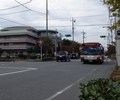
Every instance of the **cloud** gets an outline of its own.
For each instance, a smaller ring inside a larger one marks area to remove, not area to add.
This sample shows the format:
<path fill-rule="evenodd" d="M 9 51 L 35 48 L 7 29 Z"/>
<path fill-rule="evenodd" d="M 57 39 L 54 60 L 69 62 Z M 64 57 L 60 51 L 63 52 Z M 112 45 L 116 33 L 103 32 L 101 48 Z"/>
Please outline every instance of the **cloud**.
<path fill-rule="evenodd" d="M 109 20 L 108 17 L 108 11 L 107 6 L 103 5 L 103 3 L 98 0 L 48 0 L 48 5 L 49 19 L 48 24 L 49 22 L 49 29 L 53 29 L 53 30 L 57 29 L 59 33 L 61 33 L 64 37 L 66 33 L 67 34 L 71 34 L 72 35 L 72 17 L 77 21 L 74 23 L 74 27 L 75 41 L 82 42 L 82 32 L 84 31 L 86 32 L 86 36 L 85 41 L 96 41 L 106 45 L 106 41 L 103 41 L 99 36 L 104 34 L 107 35 L 108 33 L 107 29 L 101 27 L 106 26 L 107 26 Z M 6 8 L 8 8 L 20 5 L 19 3 L 18 3 L 14 0 L 2 0 L 0 3 L 0 17 L 7 19 L 7 20 L 6 20 L 0 19 L 0 27 L 2 28 L 12 26 L 16 26 L 20 25 L 18 23 L 27 25 L 28 26 L 32 26 L 38 29 L 45 29 L 46 21 L 46 0 L 33 0 L 29 3 L 25 4 L 24 6 L 20 6 L 15 8 L 9 9 Z M 31 0 L 16 0 L 21 3 L 29 2 Z M 10 20 L 15 22 L 17 23 L 13 23 L 9 21 L 8 20 Z M 12 13 L 14 14 L 7 14 L 8 13 Z M 71 38 L 67 38 L 72 40 L 72 37 Z M 4 9 L 8 9 L 6 10 L 2 10 Z M 6 14 L 6 15 L 2 15 L 2 14 Z M 18 12 L 19 13 L 14 13 L 16 12 Z"/>

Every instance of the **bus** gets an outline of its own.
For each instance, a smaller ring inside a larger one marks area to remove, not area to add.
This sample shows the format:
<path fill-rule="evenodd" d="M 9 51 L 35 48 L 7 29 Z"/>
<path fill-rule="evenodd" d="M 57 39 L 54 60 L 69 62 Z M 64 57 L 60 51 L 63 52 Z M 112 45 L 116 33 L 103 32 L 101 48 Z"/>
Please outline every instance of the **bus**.
<path fill-rule="evenodd" d="M 101 43 L 97 42 L 88 42 L 80 44 L 80 54 L 81 62 L 83 62 L 85 64 L 90 62 L 93 63 L 94 62 L 102 64 L 104 61 L 104 48 Z"/>

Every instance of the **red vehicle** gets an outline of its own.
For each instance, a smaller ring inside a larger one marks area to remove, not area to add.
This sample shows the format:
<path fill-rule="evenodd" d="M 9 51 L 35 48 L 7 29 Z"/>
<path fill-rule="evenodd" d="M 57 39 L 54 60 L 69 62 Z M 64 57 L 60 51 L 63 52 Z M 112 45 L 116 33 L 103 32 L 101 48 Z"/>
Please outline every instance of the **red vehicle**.
<path fill-rule="evenodd" d="M 101 65 L 104 61 L 104 47 L 102 46 L 103 45 L 98 42 L 87 42 L 85 43 L 80 44 L 80 54 L 81 62 L 85 63 L 83 64 L 90 62 L 94 62 L 101 63 Z"/>

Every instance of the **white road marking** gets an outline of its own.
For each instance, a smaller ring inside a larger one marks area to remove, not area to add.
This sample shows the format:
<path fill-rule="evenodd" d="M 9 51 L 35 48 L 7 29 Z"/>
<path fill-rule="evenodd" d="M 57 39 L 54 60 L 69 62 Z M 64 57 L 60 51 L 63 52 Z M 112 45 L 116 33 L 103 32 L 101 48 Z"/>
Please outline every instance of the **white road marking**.
<path fill-rule="evenodd" d="M 76 84 L 81 81 L 88 76 L 93 73 L 96 69 L 93 69 L 93 70 L 81 78 L 70 85 L 59 91 L 50 97 L 44 100 L 52 100 L 53 99 L 64 92 L 72 87 Z"/>
<path fill-rule="evenodd" d="M 29 69 L 18 71 L 12 72 L 0 74 L 0 76 L 3 76 L 8 75 L 21 73 L 34 70 L 37 70 L 37 68 L 30 68 L 32 69 L 27 68 Z"/>
<path fill-rule="evenodd" d="M 36 68 L 31 68 L 19 67 L 0 67 L 1 68 L 6 68 L 10 69 L 8 68 L 15 69 L 30 69 L 34 70 L 35 69 L 36 71 Z"/>

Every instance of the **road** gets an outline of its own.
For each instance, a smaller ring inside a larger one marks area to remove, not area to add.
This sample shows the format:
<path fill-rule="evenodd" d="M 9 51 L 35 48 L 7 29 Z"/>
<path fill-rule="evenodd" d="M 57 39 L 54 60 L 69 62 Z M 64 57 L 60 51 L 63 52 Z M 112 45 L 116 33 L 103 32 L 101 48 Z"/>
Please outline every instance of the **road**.
<path fill-rule="evenodd" d="M 84 82 L 85 84 L 88 80 L 97 78 L 106 77 L 106 75 L 105 74 L 110 67 L 114 67 L 115 66 L 115 62 L 111 61 L 105 61 L 105 63 L 103 64 L 83 64 L 78 60 L 73 60 L 70 62 L 58 62 L 54 61 L 42 62 L 28 62 L 24 61 L 14 62 L 0 62 L 0 100 L 79 100 L 78 97 L 80 93 L 79 87 L 79 83 Z"/>

